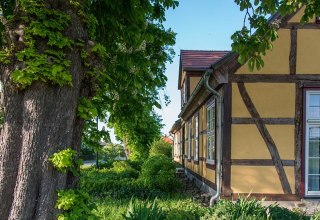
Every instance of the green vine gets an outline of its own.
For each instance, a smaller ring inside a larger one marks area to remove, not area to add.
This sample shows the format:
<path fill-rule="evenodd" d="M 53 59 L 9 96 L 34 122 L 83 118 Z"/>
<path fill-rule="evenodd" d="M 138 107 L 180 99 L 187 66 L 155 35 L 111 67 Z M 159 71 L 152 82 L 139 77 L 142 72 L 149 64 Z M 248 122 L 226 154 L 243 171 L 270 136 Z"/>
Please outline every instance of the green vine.
<path fill-rule="evenodd" d="M 74 42 L 63 34 L 64 30 L 70 23 L 71 19 L 69 15 L 60 11 L 46 8 L 42 0 L 23 0 L 19 2 L 22 10 L 25 15 L 22 18 L 25 23 L 24 36 L 23 35 L 25 48 L 15 53 L 16 59 L 24 64 L 23 68 L 18 68 L 12 72 L 12 79 L 22 90 L 29 86 L 35 81 L 49 82 L 61 86 L 67 85 L 72 86 L 72 77 L 68 70 L 70 66 L 71 62 L 66 58 L 65 49 L 70 49 Z M 48 47 L 45 51 L 41 51 L 36 43 L 39 38 L 45 40 Z M 0 61 L 3 62 L 3 58 Z"/>
<path fill-rule="evenodd" d="M 56 204 L 56 208 L 63 211 L 64 212 L 58 215 L 58 220 L 85 220 L 89 219 L 91 220 L 98 219 L 98 218 L 90 212 L 95 208 L 95 206 L 92 202 L 90 196 L 85 192 L 81 190 L 76 190 L 69 189 L 65 190 L 59 190 L 58 193 L 58 198 Z"/>
<path fill-rule="evenodd" d="M 82 159 L 76 159 L 77 153 L 77 152 L 69 148 L 56 153 L 54 153 L 49 159 L 49 160 L 57 170 L 63 173 L 67 173 L 68 171 L 72 172 L 75 176 L 79 175 L 79 166 L 83 164 L 83 163 Z"/>

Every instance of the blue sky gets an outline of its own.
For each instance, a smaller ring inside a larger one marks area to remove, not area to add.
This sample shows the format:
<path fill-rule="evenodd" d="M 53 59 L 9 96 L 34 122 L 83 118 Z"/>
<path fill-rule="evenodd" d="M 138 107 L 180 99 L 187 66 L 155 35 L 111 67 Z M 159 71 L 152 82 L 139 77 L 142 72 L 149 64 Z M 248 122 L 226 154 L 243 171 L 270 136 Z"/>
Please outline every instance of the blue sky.
<path fill-rule="evenodd" d="M 168 134 L 170 129 L 180 113 L 180 93 L 177 88 L 178 83 L 179 55 L 181 49 L 204 50 L 231 50 L 231 35 L 237 30 L 242 29 L 244 14 L 240 12 L 239 7 L 235 4 L 233 0 L 180 0 L 180 4 L 176 9 L 167 11 L 166 16 L 167 20 L 165 23 L 165 28 L 172 28 L 175 33 L 177 33 L 176 40 L 176 44 L 174 47 L 176 54 L 172 64 L 167 63 L 166 68 L 167 68 L 166 73 L 168 80 L 165 92 L 170 96 L 171 102 L 167 107 L 165 106 L 157 112 L 162 116 L 165 125 L 162 131 L 164 134 Z"/>

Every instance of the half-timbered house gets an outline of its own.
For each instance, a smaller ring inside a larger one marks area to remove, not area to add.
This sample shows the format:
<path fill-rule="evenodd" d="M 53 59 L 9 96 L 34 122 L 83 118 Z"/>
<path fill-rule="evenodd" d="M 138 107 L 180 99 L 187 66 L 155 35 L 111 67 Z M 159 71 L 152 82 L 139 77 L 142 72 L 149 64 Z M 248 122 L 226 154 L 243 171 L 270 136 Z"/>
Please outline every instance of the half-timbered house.
<path fill-rule="evenodd" d="M 315 19 L 303 25 L 299 24 L 303 9 L 292 15 L 283 17 L 277 14 L 272 16 L 269 22 L 278 21 L 280 25 L 278 32 L 279 37 L 273 44 L 273 49 L 264 56 L 264 68 L 250 72 L 246 64 L 240 65 L 237 61 L 237 53 L 222 51 L 181 51 L 178 87 L 181 93 L 181 112 L 171 131 L 174 135 L 174 160 L 182 165 L 190 178 L 194 178 L 200 187 L 210 191 L 220 191 L 219 196 L 228 198 L 246 194 L 260 198 L 275 200 L 297 200 L 304 197 L 320 197 L 320 26 Z"/>

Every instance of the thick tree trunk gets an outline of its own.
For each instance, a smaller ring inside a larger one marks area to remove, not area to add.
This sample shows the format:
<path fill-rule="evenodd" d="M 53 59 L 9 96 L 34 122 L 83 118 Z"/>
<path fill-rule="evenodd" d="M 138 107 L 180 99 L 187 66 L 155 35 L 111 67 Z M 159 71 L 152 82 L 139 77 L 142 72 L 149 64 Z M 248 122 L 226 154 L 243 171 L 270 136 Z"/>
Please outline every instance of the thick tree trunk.
<path fill-rule="evenodd" d="M 19 91 L 12 83 L 10 77 L 11 72 L 16 68 L 16 62 L 11 62 L 10 66 L 3 70 L 2 79 L 4 83 L 4 100 L 5 122 L 2 129 L 0 145 L 0 220 L 55 219 L 57 212 L 54 207 L 57 195 L 57 189 L 61 189 L 74 186 L 73 178 L 59 172 L 53 168 L 48 159 L 53 153 L 70 147 L 78 151 L 80 146 L 82 127 L 82 121 L 77 116 L 77 103 L 82 92 L 84 69 L 80 55 L 80 48 L 68 51 L 67 56 L 72 63 L 69 71 L 73 77 L 72 86 L 61 87 L 41 82 L 36 82 L 23 91 Z M 72 20 L 70 26 L 66 31 L 66 35 L 72 39 L 80 39 L 87 41 L 87 36 L 82 19 L 78 17 L 77 12 L 67 5 L 69 1 L 59 0 L 47 0 L 48 7 L 52 7 L 63 11 L 71 15 Z M 17 33 L 18 24 L 16 27 L 7 27 L 7 37 L 12 36 L 12 32 Z M 12 43 L 19 44 L 17 37 L 11 38 Z"/>

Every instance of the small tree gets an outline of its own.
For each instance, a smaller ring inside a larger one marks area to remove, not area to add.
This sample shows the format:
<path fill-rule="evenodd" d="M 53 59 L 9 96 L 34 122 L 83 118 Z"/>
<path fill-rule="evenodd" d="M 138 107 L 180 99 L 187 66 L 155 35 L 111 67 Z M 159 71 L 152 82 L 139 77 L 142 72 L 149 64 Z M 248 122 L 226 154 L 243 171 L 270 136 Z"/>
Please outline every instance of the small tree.
<path fill-rule="evenodd" d="M 169 158 L 173 157 L 172 156 L 172 145 L 168 143 L 161 138 L 162 139 L 155 140 L 151 145 L 149 153 L 150 156 L 161 155 L 165 156 Z"/>

